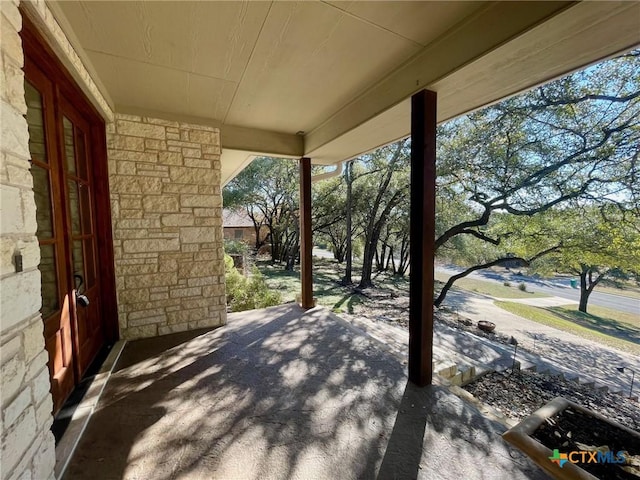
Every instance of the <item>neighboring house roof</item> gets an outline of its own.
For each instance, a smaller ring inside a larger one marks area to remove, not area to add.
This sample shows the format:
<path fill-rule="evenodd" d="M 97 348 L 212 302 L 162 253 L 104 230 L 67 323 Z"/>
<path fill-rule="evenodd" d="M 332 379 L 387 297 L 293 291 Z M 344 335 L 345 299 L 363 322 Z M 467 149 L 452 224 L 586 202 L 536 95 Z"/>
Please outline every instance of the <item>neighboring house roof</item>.
<path fill-rule="evenodd" d="M 239 210 L 223 209 L 222 220 L 223 218 L 223 227 L 231 227 L 235 228 L 246 227 L 254 227 L 252 220 L 244 210 Z"/>

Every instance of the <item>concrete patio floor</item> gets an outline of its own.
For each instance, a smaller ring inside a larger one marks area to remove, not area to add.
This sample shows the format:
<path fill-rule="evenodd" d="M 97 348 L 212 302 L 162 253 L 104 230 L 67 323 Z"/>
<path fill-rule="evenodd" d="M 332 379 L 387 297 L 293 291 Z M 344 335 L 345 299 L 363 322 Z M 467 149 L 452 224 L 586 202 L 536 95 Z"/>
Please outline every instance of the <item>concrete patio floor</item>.
<path fill-rule="evenodd" d="M 229 315 L 228 324 L 215 330 L 185 333 L 127 343 L 63 478 L 68 479 L 289 479 L 498 479 L 547 478 L 543 472 L 502 441 L 503 426 L 491 420 L 440 385 L 420 389 L 407 382 L 405 365 L 372 338 L 354 330 L 348 323 L 322 308 L 305 312 L 293 304 Z"/>

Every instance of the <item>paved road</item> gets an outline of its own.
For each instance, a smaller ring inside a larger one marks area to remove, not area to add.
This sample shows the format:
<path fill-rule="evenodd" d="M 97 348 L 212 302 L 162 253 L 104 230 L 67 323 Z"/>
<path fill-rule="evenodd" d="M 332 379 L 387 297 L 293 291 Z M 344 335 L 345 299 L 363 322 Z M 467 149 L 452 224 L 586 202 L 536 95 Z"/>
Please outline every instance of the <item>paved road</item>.
<path fill-rule="evenodd" d="M 563 285 L 562 281 L 544 281 L 532 277 L 517 275 L 513 273 L 509 274 L 502 274 L 490 271 L 474 272 L 468 277 L 501 283 L 508 280 L 514 284 L 522 282 L 526 284 L 529 291 L 545 293 L 551 295 L 579 302 L 579 289 L 574 289 L 567 285 Z M 640 300 L 628 297 L 598 292 L 591 293 L 589 300 L 590 304 L 596 305 L 624 312 L 638 314 L 638 321 L 640 324 Z M 463 270 L 450 266 L 437 266 L 435 270 L 451 275 L 459 272 Z M 564 280 L 564 283 L 568 284 L 570 280 Z"/>

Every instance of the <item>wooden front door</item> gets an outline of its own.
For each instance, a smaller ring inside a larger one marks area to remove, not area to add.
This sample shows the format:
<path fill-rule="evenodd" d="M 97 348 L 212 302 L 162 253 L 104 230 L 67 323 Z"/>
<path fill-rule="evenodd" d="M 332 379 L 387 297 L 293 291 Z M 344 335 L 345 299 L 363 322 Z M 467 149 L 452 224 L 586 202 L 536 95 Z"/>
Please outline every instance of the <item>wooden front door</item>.
<path fill-rule="evenodd" d="M 103 271 L 113 269 L 112 262 L 101 263 L 99 252 L 101 233 L 97 216 L 96 191 L 102 188 L 98 183 L 107 181 L 98 174 L 97 162 L 105 160 L 95 156 L 96 144 L 104 143 L 104 137 L 96 134 L 104 125 L 103 121 L 80 107 L 86 102 L 74 85 L 56 71 L 49 62 L 28 55 L 31 38 L 25 40 L 25 94 L 29 135 L 29 148 L 32 160 L 31 170 L 36 207 L 37 236 L 40 244 L 42 285 L 42 313 L 46 349 L 49 354 L 49 366 L 55 414 L 80 380 L 98 353 L 113 335 L 109 333 L 104 316 L 105 292 L 109 293 L 109 285 L 102 285 L 102 277 L 110 279 L 110 274 L 102 275 Z"/>

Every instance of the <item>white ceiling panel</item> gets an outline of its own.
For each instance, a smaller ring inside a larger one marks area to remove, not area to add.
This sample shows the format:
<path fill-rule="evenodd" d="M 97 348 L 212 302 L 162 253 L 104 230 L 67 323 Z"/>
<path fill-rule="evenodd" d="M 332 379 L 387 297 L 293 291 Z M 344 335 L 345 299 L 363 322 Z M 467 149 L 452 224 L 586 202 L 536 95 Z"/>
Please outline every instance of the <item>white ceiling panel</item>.
<path fill-rule="evenodd" d="M 404 1 L 390 2 L 368 1 L 331 1 L 327 3 L 380 27 L 419 44 L 425 46 L 433 41 L 466 18 L 484 6 L 485 2 L 461 1 Z"/>
<path fill-rule="evenodd" d="M 207 118 L 221 118 L 227 110 L 235 89 L 235 83 L 208 77 L 201 76 L 152 64 L 135 61 L 100 53 L 93 52 L 91 56 L 95 68 L 101 75 L 102 82 L 109 87 L 110 94 L 117 104 L 136 107 L 147 110 L 162 112 L 176 112 L 191 111 L 192 115 Z"/>
<path fill-rule="evenodd" d="M 133 60 L 233 81 L 240 79 L 270 6 L 269 2 L 151 2 L 147 1 L 129 2 L 75 2 L 61 2 L 62 11 L 87 50 L 108 54 Z"/>
<path fill-rule="evenodd" d="M 266 128 L 291 133 L 312 128 L 369 85 L 373 79 L 381 77 L 419 51 L 420 47 L 414 43 L 356 18 L 326 4 L 314 2 L 275 2 L 272 7 L 226 120 L 229 124 L 243 124 L 255 128 Z"/>

